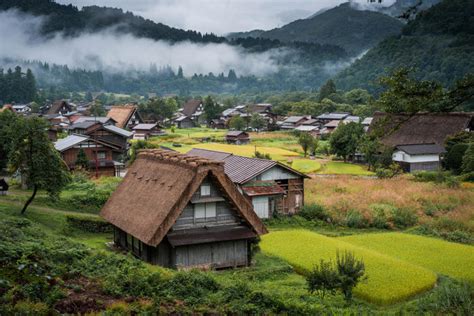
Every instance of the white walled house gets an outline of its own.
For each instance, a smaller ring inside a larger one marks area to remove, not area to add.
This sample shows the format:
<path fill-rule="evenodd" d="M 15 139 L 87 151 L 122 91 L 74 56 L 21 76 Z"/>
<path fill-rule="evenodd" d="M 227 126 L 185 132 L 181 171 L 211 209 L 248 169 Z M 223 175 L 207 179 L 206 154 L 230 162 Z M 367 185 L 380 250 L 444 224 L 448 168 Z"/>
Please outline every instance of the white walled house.
<path fill-rule="evenodd" d="M 440 155 L 444 153 L 445 149 L 441 146 L 436 144 L 410 144 L 408 145 L 400 145 L 396 147 L 392 157 L 392 160 L 400 164 L 403 170 L 407 172 L 422 171 L 420 170 L 433 171 L 438 170 L 441 166 L 441 162 Z"/>

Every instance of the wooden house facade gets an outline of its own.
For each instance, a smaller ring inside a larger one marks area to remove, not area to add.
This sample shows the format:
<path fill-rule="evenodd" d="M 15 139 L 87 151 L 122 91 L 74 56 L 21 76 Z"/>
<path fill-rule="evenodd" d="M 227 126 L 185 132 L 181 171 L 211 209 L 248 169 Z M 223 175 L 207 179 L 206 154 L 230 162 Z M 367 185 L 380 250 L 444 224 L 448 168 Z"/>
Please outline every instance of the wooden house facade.
<path fill-rule="evenodd" d="M 242 195 L 224 172 L 223 163 L 163 150 L 156 149 L 141 151 L 122 182 L 101 211 L 101 216 L 115 226 L 114 243 L 119 247 L 130 250 L 136 256 L 150 263 L 173 268 L 196 267 L 225 268 L 250 265 L 251 259 L 251 244 L 256 242 L 258 236 L 267 232 L 266 228 L 252 210 L 252 206 Z"/>
<path fill-rule="evenodd" d="M 261 218 L 270 218 L 275 214 L 294 214 L 300 211 L 304 204 L 304 181 L 307 176 L 291 168 L 276 161 L 270 160 L 244 157 L 222 152 L 193 148 L 187 155 L 196 156 L 224 162 L 225 171 L 231 180 L 236 184 L 247 199 L 252 203 L 255 213 Z"/>
<path fill-rule="evenodd" d="M 63 160 L 68 166 L 71 171 L 77 168 L 76 163 L 79 152 L 83 149 L 88 161 L 88 169 L 97 172 L 98 176 L 118 176 L 119 171 L 121 171 L 121 165 L 114 160 L 114 151 L 120 151 L 119 147 L 82 135 L 71 135 L 63 139 L 58 140 L 55 144 L 55 148 L 59 151 Z"/>

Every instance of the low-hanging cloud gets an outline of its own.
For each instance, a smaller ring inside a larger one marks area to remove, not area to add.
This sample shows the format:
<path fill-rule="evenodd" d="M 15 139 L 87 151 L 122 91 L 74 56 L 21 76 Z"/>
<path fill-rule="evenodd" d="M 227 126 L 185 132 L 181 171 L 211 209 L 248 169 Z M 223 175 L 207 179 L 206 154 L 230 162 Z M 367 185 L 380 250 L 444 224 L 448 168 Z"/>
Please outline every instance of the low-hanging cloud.
<path fill-rule="evenodd" d="M 65 37 L 59 33 L 47 39 L 38 35 L 34 30 L 39 30 L 43 19 L 13 11 L 0 12 L 0 42 L 6 45 L 0 45 L 0 59 L 36 60 L 92 70 L 105 70 L 119 72 L 131 70 L 148 70 L 152 62 L 158 66 L 170 66 L 175 69 L 182 65 L 186 76 L 196 73 L 206 74 L 210 72 L 216 74 L 234 69 L 241 75 L 263 75 L 277 71 L 277 67 L 272 58 L 272 54 L 278 52 L 270 52 L 254 54 L 244 53 L 241 48 L 224 44 L 200 44 L 188 42 L 182 42 L 171 44 L 165 41 L 156 41 L 149 39 L 137 38 L 129 34 L 118 34 L 112 29 L 98 33 L 88 34 L 83 34 L 77 37 Z"/>
<path fill-rule="evenodd" d="M 304 19 L 323 9 L 334 7 L 349 0 L 55 0 L 60 3 L 76 5 L 80 7 L 94 5 L 114 7 L 118 7 L 149 19 L 179 28 L 196 30 L 202 32 L 211 32 L 222 35 L 227 33 L 262 29 L 266 30 L 282 26 L 297 19 Z M 369 9 L 379 6 L 373 3 L 367 5 L 367 0 L 351 0 L 351 2 L 361 4 L 361 9 Z M 383 6 L 392 4 L 394 0 L 384 0 Z"/>

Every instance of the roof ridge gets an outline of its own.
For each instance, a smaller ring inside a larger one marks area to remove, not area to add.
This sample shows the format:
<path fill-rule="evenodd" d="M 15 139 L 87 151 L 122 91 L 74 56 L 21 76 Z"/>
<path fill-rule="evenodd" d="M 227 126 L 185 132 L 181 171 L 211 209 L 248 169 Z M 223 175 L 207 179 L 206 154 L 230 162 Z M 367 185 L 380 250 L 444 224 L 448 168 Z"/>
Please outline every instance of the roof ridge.
<path fill-rule="evenodd" d="M 172 151 L 169 151 L 161 149 L 148 149 L 144 150 L 140 150 L 137 158 L 162 161 L 164 162 L 177 164 L 185 167 L 194 169 L 200 166 L 219 166 L 223 168 L 225 162 L 221 161 L 212 160 L 196 156 L 188 156 L 188 155 Z"/>

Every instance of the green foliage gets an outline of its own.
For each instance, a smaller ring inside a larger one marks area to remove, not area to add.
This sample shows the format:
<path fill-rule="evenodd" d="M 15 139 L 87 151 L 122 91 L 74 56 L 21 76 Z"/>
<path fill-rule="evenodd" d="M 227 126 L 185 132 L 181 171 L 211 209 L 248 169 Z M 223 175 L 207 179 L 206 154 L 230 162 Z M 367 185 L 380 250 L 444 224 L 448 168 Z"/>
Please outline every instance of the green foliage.
<path fill-rule="evenodd" d="M 405 228 L 413 226 L 418 222 L 418 218 L 416 214 L 412 211 L 408 209 L 404 208 L 393 208 L 390 215 L 391 215 L 391 219 L 394 225 L 399 228 Z"/>
<path fill-rule="evenodd" d="M 306 277 L 308 288 L 309 293 L 315 293 L 315 292 L 323 298 L 327 294 L 335 294 L 339 286 L 340 282 L 338 272 L 331 261 L 326 261 L 321 258 L 320 264 L 313 267 Z"/>
<path fill-rule="evenodd" d="M 144 149 L 150 149 L 159 148 L 159 145 L 143 140 L 138 140 L 134 142 L 133 142 L 130 148 L 130 154 L 129 165 L 130 165 L 134 162 L 137 157 L 139 150 Z"/>
<path fill-rule="evenodd" d="M 180 299 L 190 302 L 198 302 L 209 295 L 218 291 L 220 287 L 216 280 L 207 274 L 196 270 L 192 270 L 188 272 L 178 272 L 165 284 L 163 290 L 165 294 L 172 295 Z"/>
<path fill-rule="evenodd" d="M 446 284 L 441 285 L 437 291 L 428 297 L 424 298 L 420 301 L 420 311 L 424 313 L 448 314 L 459 315 L 472 315 L 474 312 L 474 289 L 471 284 L 464 282 L 454 282 L 452 281 Z"/>
<path fill-rule="evenodd" d="M 301 147 L 302 147 L 304 154 L 305 158 L 307 156 L 308 152 L 309 151 L 312 155 L 315 152 L 318 146 L 318 140 L 314 137 L 311 135 L 307 133 L 301 133 L 298 138 L 298 142 Z"/>
<path fill-rule="evenodd" d="M 251 118 L 250 121 L 250 127 L 258 131 L 264 128 L 266 123 L 264 119 L 257 113 L 253 113 Z"/>
<path fill-rule="evenodd" d="M 229 127 L 235 130 L 244 130 L 246 126 L 246 122 L 245 121 L 242 117 L 238 116 L 233 116 L 229 122 Z"/>
<path fill-rule="evenodd" d="M 447 152 L 444 158 L 443 163 L 446 169 L 450 170 L 456 174 L 457 174 L 461 173 L 462 169 L 462 167 L 463 157 L 468 147 L 468 144 L 462 143 L 457 143 L 459 144 L 454 144 Z"/>
<path fill-rule="evenodd" d="M 21 66 L 16 66 L 13 72 L 10 67 L 5 74 L 3 70 L 4 69 L 0 69 L 0 100 L 6 103 L 13 102 L 23 103 L 30 102 L 35 100 L 37 95 L 36 80 L 31 70 L 29 68 L 26 73 L 26 74 L 22 72 Z"/>
<path fill-rule="evenodd" d="M 464 154 L 462 161 L 462 169 L 463 173 L 470 173 L 474 172 L 474 142 L 472 143 L 470 143 L 467 149 Z"/>
<path fill-rule="evenodd" d="M 211 96 L 207 96 L 204 100 L 203 107 L 204 105 L 204 112 L 205 116 L 208 121 L 215 119 L 219 117 L 222 111 L 221 107 L 220 106 L 217 102 L 215 102 Z"/>
<path fill-rule="evenodd" d="M 329 217 L 329 216 L 326 212 L 323 206 L 318 204 L 312 203 L 306 203 L 302 208 L 298 214 L 300 216 L 310 221 L 314 221 L 319 220 L 326 221 Z"/>
<path fill-rule="evenodd" d="M 398 163 L 391 163 L 389 167 L 387 168 L 379 167 L 375 169 L 377 177 L 383 179 L 392 178 L 402 173 L 402 171 Z"/>
<path fill-rule="evenodd" d="M 29 186 L 33 189 L 33 193 L 31 197 L 26 203 L 21 212 L 24 213 L 36 194 L 37 190 L 45 189 L 52 199 L 57 199 L 61 191 L 71 178 L 68 170 L 60 156 L 49 139 L 46 131 L 48 126 L 42 118 L 33 117 L 19 120 L 14 127 L 16 132 L 12 142 L 10 161 L 9 161 L 11 170 L 19 172 Z"/>
<path fill-rule="evenodd" d="M 418 171 L 414 173 L 413 174 L 413 175 L 416 181 L 425 182 L 433 182 L 439 184 L 445 184 L 449 187 L 458 187 L 459 185 L 459 180 L 450 173 L 451 172 L 445 171 Z"/>
<path fill-rule="evenodd" d="M 16 131 L 14 127 L 19 119 L 17 115 L 11 111 L 5 110 L 7 111 L 0 111 L 0 171 L 7 166 L 8 160 L 12 146 L 12 141 L 11 141 L 16 133 Z"/>
<path fill-rule="evenodd" d="M 255 151 L 254 157 L 256 158 L 270 160 L 272 159 L 269 153 L 263 153 L 259 151 Z"/>
<path fill-rule="evenodd" d="M 83 148 L 80 148 L 75 162 L 75 166 L 79 167 L 83 169 L 87 170 L 89 166 L 89 161 Z"/>
<path fill-rule="evenodd" d="M 351 122 L 346 124 L 340 124 L 336 130 L 332 133 L 329 141 L 332 152 L 346 161 L 349 156 L 353 156 L 357 149 L 359 143 L 364 134 L 364 130 L 362 125 L 354 122 Z"/>
<path fill-rule="evenodd" d="M 336 87 L 336 86 L 333 80 L 329 80 L 322 86 L 321 87 L 319 93 L 319 102 L 329 97 L 337 92 Z"/>
<path fill-rule="evenodd" d="M 346 214 L 346 224 L 348 227 L 355 228 L 365 228 L 369 226 L 368 220 L 359 212 L 355 210 L 352 210 Z"/>
<path fill-rule="evenodd" d="M 112 226 L 107 222 L 101 219 L 95 217 L 87 216 L 67 215 L 66 218 L 67 223 L 71 228 L 80 230 L 85 232 L 98 233 L 103 233 L 112 232 L 113 230 Z"/>
<path fill-rule="evenodd" d="M 139 105 L 140 112 L 146 119 L 150 120 L 154 120 L 162 122 L 166 119 L 171 119 L 177 110 L 178 106 L 176 100 L 172 98 L 166 98 L 168 99 L 160 98 L 152 98 L 146 103 Z"/>
<path fill-rule="evenodd" d="M 347 251 L 343 252 L 341 255 L 338 251 L 336 258 L 336 265 L 339 276 L 340 288 L 343 293 L 346 300 L 351 300 L 352 296 L 353 290 L 360 281 L 362 281 L 365 273 L 365 266 L 364 261 L 355 257 L 354 253 Z"/>

